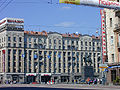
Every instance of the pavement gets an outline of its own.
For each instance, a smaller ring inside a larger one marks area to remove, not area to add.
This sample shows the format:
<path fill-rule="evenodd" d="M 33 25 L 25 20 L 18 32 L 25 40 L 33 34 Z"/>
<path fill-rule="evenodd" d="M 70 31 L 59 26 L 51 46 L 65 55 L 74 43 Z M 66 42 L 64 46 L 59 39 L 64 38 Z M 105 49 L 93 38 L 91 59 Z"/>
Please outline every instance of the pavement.
<path fill-rule="evenodd" d="M 81 84 L 54 84 L 50 85 L 46 84 L 0 84 L 0 88 L 13 87 L 36 87 L 49 88 L 63 88 L 67 89 L 65 88 L 70 89 L 79 89 L 77 90 L 81 89 L 94 90 L 120 90 L 120 86 L 108 85 L 110 86 L 106 85 L 108 86 L 104 85 L 95 85 Z"/>

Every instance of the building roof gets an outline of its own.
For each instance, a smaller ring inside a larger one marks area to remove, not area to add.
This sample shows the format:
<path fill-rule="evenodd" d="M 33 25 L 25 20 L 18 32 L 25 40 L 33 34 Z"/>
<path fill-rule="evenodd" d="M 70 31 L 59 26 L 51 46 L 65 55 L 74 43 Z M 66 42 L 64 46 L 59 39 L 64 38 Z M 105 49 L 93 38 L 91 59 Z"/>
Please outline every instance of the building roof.
<path fill-rule="evenodd" d="M 45 31 L 40 32 L 30 31 L 24 31 L 25 34 L 38 35 L 43 35 L 47 36 L 47 32 Z"/>
<path fill-rule="evenodd" d="M 74 33 L 70 34 L 69 33 L 63 34 L 56 32 L 51 32 L 47 33 L 46 31 L 39 32 L 33 31 L 24 31 L 25 34 L 36 35 L 41 35 L 48 36 L 48 34 L 54 34 L 55 33 L 63 35 L 62 36 L 62 37 L 75 38 L 79 38 L 81 36 L 89 36 L 93 38 L 94 39 L 100 39 L 100 37 L 97 37 L 93 35 L 92 36 L 88 35 L 84 34 L 86 35 L 78 34 Z"/>

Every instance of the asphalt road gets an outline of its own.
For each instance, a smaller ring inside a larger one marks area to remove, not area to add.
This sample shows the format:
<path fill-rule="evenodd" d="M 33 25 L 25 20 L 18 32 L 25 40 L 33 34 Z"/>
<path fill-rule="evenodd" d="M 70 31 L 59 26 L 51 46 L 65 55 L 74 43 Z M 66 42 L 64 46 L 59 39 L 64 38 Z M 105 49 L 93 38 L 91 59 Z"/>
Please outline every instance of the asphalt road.
<path fill-rule="evenodd" d="M 0 90 L 88 90 L 86 89 L 71 89 L 59 88 L 46 88 L 34 87 L 11 87 L 9 88 L 0 88 Z M 90 90 L 90 89 L 89 88 L 89 90 Z"/>
<path fill-rule="evenodd" d="M 120 86 L 116 86 L 110 85 L 109 86 L 95 85 L 81 84 L 55 84 L 51 85 L 43 84 L 0 84 L 0 90 L 120 90 Z"/>

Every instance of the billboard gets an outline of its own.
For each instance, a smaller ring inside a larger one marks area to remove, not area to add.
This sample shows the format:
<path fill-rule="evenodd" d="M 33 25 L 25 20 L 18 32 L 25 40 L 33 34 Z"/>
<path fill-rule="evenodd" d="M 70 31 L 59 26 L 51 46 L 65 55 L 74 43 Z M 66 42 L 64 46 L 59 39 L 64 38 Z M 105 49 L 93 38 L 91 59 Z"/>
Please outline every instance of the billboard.
<path fill-rule="evenodd" d="M 116 9 L 120 9 L 120 3 L 113 0 L 59 0 L 59 3 L 64 3 L 71 4 L 82 5 L 93 6 L 98 7 L 109 8 Z"/>
<path fill-rule="evenodd" d="M 11 24 L 20 25 L 24 25 L 24 19 L 12 18 L 5 18 L 1 20 L 0 21 L 0 26 L 7 24 Z"/>

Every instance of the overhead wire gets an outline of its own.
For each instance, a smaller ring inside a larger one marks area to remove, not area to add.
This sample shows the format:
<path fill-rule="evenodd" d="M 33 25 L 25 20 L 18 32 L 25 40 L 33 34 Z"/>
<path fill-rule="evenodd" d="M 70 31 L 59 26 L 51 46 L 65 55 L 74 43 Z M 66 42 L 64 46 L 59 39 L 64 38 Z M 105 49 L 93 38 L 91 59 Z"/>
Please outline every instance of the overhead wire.
<path fill-rule="evenodd" d="M 10 0 L 0 11 L 1 12 L 14 0 Z"/>
<path fill-rule="evenodd" d="M 6 2 L 7 4 L 7 0 L 3 1 L 5 2 L 0 2 L 1 3 L 0 7 L 2 7 Z"/>
<path fill-rule="evenodd" d="M 14 3 L 21 4 L 22 3 L 26 3 L 31 4 L 29 3 L 35 4 L 33 3 L 37 4 L 41 3 L 54 4 L 59 4 L 57 3 L 53 3 L 53 1 L 51 0 L 42 0 L 38 1 L 34 2 L 36 1 L 29 1 L 17 2 L 12 2 Z M 6 1 L 2 2 L 0 2 L 1 3 L 9 3 L 7 2 L 6 2 L 7 0 Z"/>
<path fill-rule="evenodd" d="M 92 27 L 80 26 L 68 26 L 64 27 L 66 26 L 61 26 L 49 25 L 23 25 L 26 27 L 45 27 L 58 28 L 85 28 L 94 29 L 98 29 L 98 27 Z"/>
<path fill-rule="evenodd" d="M 29 2 L 31 1 L 24 2 L 26 1 L 22 2 L 12 2 L 13 0 L 10 0 L 8 3 L 7 0 L 3 2 L 0 2 L 0 3 L 4 4 L 7 3 L 0 11 L 1 13 L 11 2 L 13 3 L 21 4 L 21 3 L 34 4 L 46 3 L 49 4 L 58 4 L 60 3 L 56 3 L 51 0 L 39 0 L 43 2 L 35 2 L 33 1 Z M 84 28 L 95 29 L 97 27 L 87 27 L 81 26 L 77 26 L 71 27 L 73 26 L 68 27 L 60 26 L 56 26 L 52 25 L 54 26 L 50 25 L 25 25 L 25 27 L 32 27 L 30 26 L 35 27 L 46 27 L 57 28 L 55 27 L 64 28 Z M 1 4 L 0 8 L 2 6 Z"/>

